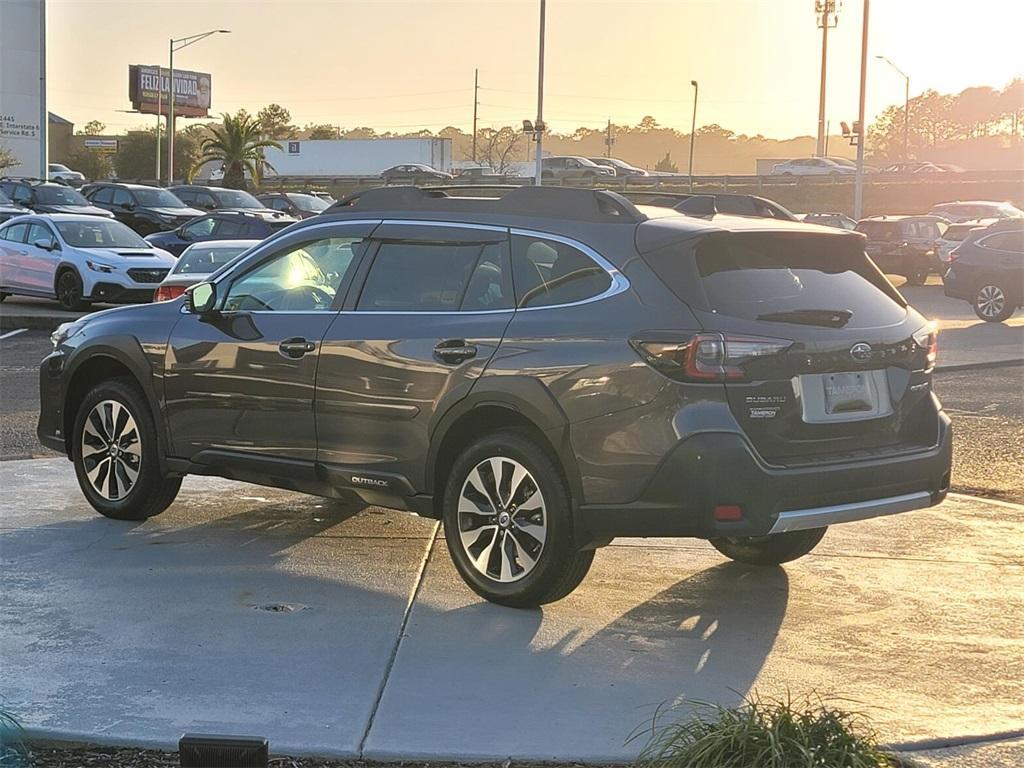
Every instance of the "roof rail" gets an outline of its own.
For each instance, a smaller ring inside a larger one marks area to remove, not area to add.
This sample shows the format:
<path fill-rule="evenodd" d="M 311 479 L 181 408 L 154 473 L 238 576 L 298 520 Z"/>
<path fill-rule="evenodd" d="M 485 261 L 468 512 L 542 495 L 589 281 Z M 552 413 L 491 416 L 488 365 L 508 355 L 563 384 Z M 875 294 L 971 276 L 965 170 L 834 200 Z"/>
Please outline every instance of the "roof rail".
<path fill-rule="evenodd" d="M 647 218 L 632 202 L 615 192 L 590 189 L 512 185 L 445 185 L 428 187 L 403 186 L 377 187 L 348 195 L 327 209 L 330 213 L 351 210 L 368 211 L 375 210 L 408 211 L 499 213 L 608 223 L 615 220 L 639 223 Z M 472 191 L 472 195 L 452 193 Z"/>

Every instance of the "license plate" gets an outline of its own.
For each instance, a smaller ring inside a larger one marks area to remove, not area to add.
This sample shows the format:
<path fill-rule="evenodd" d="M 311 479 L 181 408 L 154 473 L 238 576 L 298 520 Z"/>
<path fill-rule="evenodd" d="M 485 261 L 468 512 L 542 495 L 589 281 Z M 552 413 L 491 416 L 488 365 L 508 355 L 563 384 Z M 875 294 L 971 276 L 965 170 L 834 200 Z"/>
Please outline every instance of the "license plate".
<path fill-rule="evenodd" d="M 825 374 L 822 378 L 825 400 L 825 410 L 828 415 L 864 412 L 870 412 L 876 410 L 874 391 L 867 373 L 848 373 Z"/>

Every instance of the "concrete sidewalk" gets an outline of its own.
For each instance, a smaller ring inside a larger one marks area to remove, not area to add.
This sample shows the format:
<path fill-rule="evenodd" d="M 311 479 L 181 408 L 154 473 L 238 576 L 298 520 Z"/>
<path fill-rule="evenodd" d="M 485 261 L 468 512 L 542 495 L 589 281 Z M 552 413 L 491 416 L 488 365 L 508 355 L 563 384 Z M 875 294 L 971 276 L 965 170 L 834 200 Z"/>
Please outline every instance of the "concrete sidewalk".
<path fill-rule="evenodd" d="M 623 745 L 630 732 L 650 718 L 656 705 L 686 697 L 731 703 L 753 688 L 766 695 L 819 693 L 847 697 L 872 718 L 884 742 L 899 742 L 1011 731 L 1024 725 L 1024 507 L 953 496 L 939 508 L 834 528 L 813 555 L 779 569 L 754 569 L 727 562 L 707 545 L 687 540 L 622 540 L 598 553 L 592 573 L 574 595 L 539 611 L 514 611 L 481 602 L 457 579 L 434 522 L 372 508 L 359 511 L 329 501 L 215 479 L 188 478 L 175 505 L 144 525 L 111 521 L 96 516 L 81 497 L 66 459 L 0 462 L 0 482 L 7 500 L 0 517 L 0 695 L 34 735 L 171 749 L 184 730 L 266 735 L 275 753 L 390 759 L 619 761 L 631 758 L 641 744 Z"/>

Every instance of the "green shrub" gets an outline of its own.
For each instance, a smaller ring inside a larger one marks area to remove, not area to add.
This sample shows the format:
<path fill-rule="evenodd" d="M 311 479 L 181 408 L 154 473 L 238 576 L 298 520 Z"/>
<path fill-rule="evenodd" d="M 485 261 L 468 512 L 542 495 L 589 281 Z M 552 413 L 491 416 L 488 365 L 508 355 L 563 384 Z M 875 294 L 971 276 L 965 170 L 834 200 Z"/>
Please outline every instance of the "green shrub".
<path fill-rule="evenodd" d="M 669 708 L 659 708 L 649 726 L 634 733 L 630 741 L 646 736 L 647 742 L 636 764 L 642 768 L 887 768 L 906 765 L 900 758 L 879 748 L 874 735 L 863 716 L 828 705 L 822 701 L 801 701 L 765 699 L 754 693 L 745 698 L 740 706 L 734 708 L 698 701 L 686 701 Z"/>

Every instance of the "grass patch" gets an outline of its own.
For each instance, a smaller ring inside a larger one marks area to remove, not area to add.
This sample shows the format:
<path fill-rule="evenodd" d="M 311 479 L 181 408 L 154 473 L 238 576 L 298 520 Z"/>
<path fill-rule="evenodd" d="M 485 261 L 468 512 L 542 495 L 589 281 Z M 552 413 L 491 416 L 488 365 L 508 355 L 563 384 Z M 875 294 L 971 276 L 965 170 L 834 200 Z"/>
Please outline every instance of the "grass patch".
<path fill-rule="evenodd" d="M 685 701 L 670 708 L 660 707 L 649 725 L 634 732 L 629 741 L 647 737 L 647 742 L 636 764 L 641 768 L 888 768 L 911 765 L 878 746 L 875 734 L 864 716 L 817 700 L 807 699 L 798 701 L 763 698 L 754 693 L 746 697 L 741 705 L 732 708 L 700 701 Z"/>

